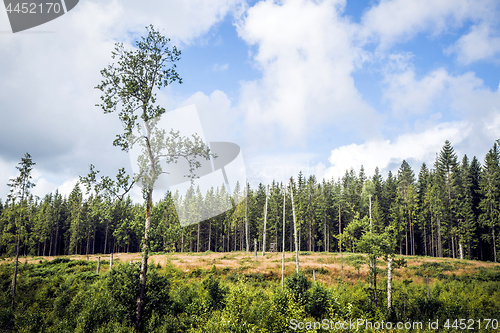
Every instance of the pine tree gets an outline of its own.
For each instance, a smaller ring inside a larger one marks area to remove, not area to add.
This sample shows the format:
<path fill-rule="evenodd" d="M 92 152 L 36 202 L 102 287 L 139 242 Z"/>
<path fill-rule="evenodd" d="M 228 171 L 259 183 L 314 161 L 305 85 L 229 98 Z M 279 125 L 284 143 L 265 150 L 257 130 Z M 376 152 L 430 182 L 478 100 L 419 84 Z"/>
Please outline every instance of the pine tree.
<path fill-rule="evenodd" d="M 497 143 L 496 141 L 493 146 L 486 155 L 480 182 L 480 191 L 483 197 L 480 203 L 481 212 L 480 220 L 483 225 L 488 228 L 491 233 L 491 238 L 488 239 L 493 249 L 493 256 L 494 262 L 497 262 L 497 230 L 499 226 L 500 202 L 500 167 L 499 163 L 500 155 Z"/>
<path fill-rule="evenodd" d="M 454 170 L 458 167 L 457 157 L 451 144 L 447 139 L 436 161 L 436 172 L 437 180 L 443 189 L 441 201 L 442 200 L 444 207 L 443 215 L 440 223 L 443 228 L 443 234 L 448 246 L 448 251 L 454 259 L 456 254 L 455 243 L 455 235 L 457 228 L 456 213 L 453 208 L 457 199 L 452 185 L 453 181 Z"/>
<path fill-rule="evenodd" d="M 430 217 L 430 212 L 428 202 L 425 198 L 427 193 L 429 181 L 429 171 L 425 163 L 423 163 L 419 172 L 418 178 L 416 186 L 417 195 L 418 211 L 418 223 L 419 229 L 422 234 L 423 246 L 424 250 L 423 253 L 427 256 L 431 252 L 429 251 L 430 245 L 430 231 L 429 227 Z"/>
<path fill-rule="evenodd" d="M 25 199 L 28 197 L 30 189 L 36 185 L 31 182 L 32 177 L 31 174 L 33 167 L 36 163 L 33 162 L 30 154 L 26 153 L 19 164 L 16 168 L 19 172 L 18 177 L 11 179 L 8 185 L 11 189 L 8 197 L 12 204 L 12 207 L 15 207 L 15 202 L 18 198 L 20 203 L 19 210 L 19 218 L 15 226 L 17 230 L 17 239 L 16 252 L 15 265 L 12 286 L 12 299 L 11 306 L 14 310 L 17 284 L 17 274 L 19 257 L 21 233 L 24 226 L 24 219 L 23 215 L 25 208 Z"/>
<path fill-rule="evenodd" d="M 69 246 L 68 250 L 69 254 L 78 254 L 78 246 L 81 239 L 82 225 L 81 211 L 82 207 L 82 202 L 83 198 L 79 183 L 77 183 L 70 194 L 68 199 L 70 214 L 68 222 L 66 223 L 70 225 L 70 237 Z"/>

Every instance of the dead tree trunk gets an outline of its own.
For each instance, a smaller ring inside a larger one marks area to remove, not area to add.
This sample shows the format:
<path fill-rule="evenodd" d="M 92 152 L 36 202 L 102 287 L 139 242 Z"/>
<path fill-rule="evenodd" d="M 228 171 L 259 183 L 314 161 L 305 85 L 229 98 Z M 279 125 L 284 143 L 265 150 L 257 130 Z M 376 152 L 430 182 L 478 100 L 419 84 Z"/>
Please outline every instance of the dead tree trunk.
<path fill-rule="evenodd" d="M 254 258 L 257 259 L 257 240 L 258 239 L 254 238 Z"/>
<path fill-rule="evenodd" d="M 285 195 L 286 191 L 287 190 L 283 189 L 283 226 L 282 245 L 282 277 L 281 281 L 282 289 L 284 286 L 284 280 L 285 260 Z"/>
<path fill-rule="evenodd" d="M 388 270 L 387 277 L 388 275 L 387 282 L 387 303 L 389 315 L 391 313 L 392 309 L 392 272 L 393 268 L 392 267 L 392 263 L 393 259 L 389 257 L 388 262 Z"/>
<path fill-rule="evenodd" d="M 338 214 L 339 212 L 339 222 L 338 220 L 339 228 L 339 236 L 340 236 L 342 232 L 341 229 L 341 206 L 339 201 Z M 342 251 L 341 246 L 341 242 L 339 238 L 338 245 L 340 254 Z"/>
<path fill-rule="evenodd" d="M 267 187 L 266 194 L 266 198 L 264 214 L 264 219 L 263 238 L 262 253 L 263 257 L 265 255 L 266 243 L 266 230 L 267 216 L 267 212 L 268 200 L 269 184 Z"/>
<path fill-rule="evenodd" d="M 245 229 L 246 247 L 246 251 L 247 255 L 249 252 L 249 243 L 248 226 L 248 183 L 245 191 L 246 195 L 245 200 Z"/>
<path fill-rule="evenodd" d="M 299 274 L 299 253 L 298 248 L 297 229 L 296 220 L 294 203 L 293 196 L 293 191 L 292 182 L 290 182 L 290 190 L 291 196 L 292 210 L 294 226 L 294 239 L 295 243 L 296 261 L 296 273 Z"/>

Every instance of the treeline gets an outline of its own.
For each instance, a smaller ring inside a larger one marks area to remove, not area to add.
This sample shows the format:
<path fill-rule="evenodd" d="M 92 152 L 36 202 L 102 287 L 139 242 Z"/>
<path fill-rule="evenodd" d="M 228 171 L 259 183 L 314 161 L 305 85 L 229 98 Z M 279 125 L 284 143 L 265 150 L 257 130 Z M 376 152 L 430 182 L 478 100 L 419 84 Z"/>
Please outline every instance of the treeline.
<path fill-rule="evenodd" d="M 234 194 L 240 196 L 239 204 L 219 215 L 183 228 L 177 215 L 209 210 L 227 203 L 226 189 L 213 189 L 205 195 L 193 189 L 183 197 L 176 193 L 169 193 L 153 207 L 150 236 L 150 251 L 218 251 L 246 250 L 248 237 L 252 251 L 255 238 L 261 251 L 265 219 L 266 229 L 266 250 L 276 249 L 281 252 L 283 235 L 285 240 L 285 250 L 294 251 L 294 235 L 290 186 L 293 190 L 297 224 L 299 249 L 303 251 L 358 251 L 356 244 L 370 223 L 373 232 L 382 232 L 389 228 L 395 240 L 397 253 L 407 255 L 420 255 L 497 261 L 500 202 L 500 189 L 499 140 L 487 153 L 482 166 L 476 157 L 469 159 L 466 155 L 459 159 L 450 142 L 446 141 L 432 167 L 422 164 L 417 175 L 407 162 L 403 161 L 396 175 L 390 173 L 385 180 L 376 168 L 372 177 L 367 177 L 363 167 L 356 173 L 352 168 L 340 179 L 320 182 L 313 176 L 306 178 L 301 173 L 288 184 L 274 182 L 267 187 L 261 183 L 256 189 L 235 187 Z M 58 193 L 48 194 L 42 199 L 30 195 L 22 202 L 11 199 L 0 205 L 0 254 L 14 254 L 18 231 L 20 231 L 20 254 L 41 255 L 85 254 L 120 252 L 139 252 L 144 230 L 145 206 L 133 203 L 129 198 L 117 201 L 105 196 L 90 194 L 86 199 L 78 183 L 67 198 Z M 264 214 L 267 195 L 267 215 Z"/>

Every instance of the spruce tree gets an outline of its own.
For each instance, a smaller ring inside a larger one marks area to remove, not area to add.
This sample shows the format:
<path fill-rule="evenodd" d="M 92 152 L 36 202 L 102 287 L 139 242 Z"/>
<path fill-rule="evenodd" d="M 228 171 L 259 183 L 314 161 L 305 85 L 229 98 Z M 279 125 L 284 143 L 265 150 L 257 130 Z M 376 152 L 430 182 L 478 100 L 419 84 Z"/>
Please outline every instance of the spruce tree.
<path fill-rule="evenodd" d="M 440 220 L 440 224 L 442 228 L 444 239 L 448 246 L 448 253 L 454 258 L 456 253 L 455 244 L 455 232 L 457 229 L 456 213 L 453 208 L 456 206 L 455 201 L 457 200 L 452 183 L 453 183 L 453 176 L 456 175 L 455 168 L 457 168 L 457 157 L 451 144 L 450 141 L 446 140 L 444 145 L 440 152 L 435 164 L 437 180 L 443 190 L 441 200 L 444 206 L 443 216 Z"/>
<path fill-rule="evenodd" d="M 499 149 L 496 141 L 493 146 L 486 155 L 480 182 L 480 191 L 482 195 L 482 198 L 480 202 L 481 213 L 480 218 L 482 225 L 488 228 L 491 235 L 489 239 L 493 252 L 493 260 L 497 263 L 497 237 L 499 225 L 500 203 L 500 168 L 499 164 L 500 156 Z"/>

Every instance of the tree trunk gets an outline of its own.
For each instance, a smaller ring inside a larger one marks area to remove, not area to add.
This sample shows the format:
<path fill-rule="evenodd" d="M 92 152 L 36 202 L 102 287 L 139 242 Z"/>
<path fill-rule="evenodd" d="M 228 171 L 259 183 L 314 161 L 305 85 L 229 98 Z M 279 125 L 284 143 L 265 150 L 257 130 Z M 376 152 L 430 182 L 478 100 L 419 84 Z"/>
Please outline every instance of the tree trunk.
<path fill-rule="evenodd" d="M 53 237 L 53 232 L 51 232 L 50 237 L 49 246 L 49 250 L 48 255 L 51 256 L 52 254 L 52 247 L 53 241 L 54 235 Z M 44 254 L 45 256 L 45 251 Z"/>
<path fill-rule="evenodd" d="M 212 221 L 210 218 L 209 223 L 209 229 L 208 246 L 208 251 L 211 251 L 211 246 L 212 230 Z"/>
<path fill-rule="evenodd" d="M 429 285 L 429 278 L 430 277 L 426 276 L 426 280 L 427 296 L 427 300 L 428 302 L 430 298 Z"/>
<path fill-rule="evenodd" d="M 89 229 L 87 233 L 86 252 L 86 256 L 88 256 L 89 252 L 89 245 L 90 235 L 90 231 Z"/>
<path fill-rule="evenodd" d="M 113 252 L 111 252 L 110 257 L 110 261 L 109 268 L 110 272 L 112 270 L 113 260 Z"/>
<path fill-rule="evenodd" d="M 55 255 L 57 255 L 58 249 L 59 230 L 59 227 L 57 221 L 56 223 L 56 234 L 54 244 L 54 251 Z"/>
<path fill-rule="evenodd" d="M 257 259 L 257 240 L 258 239 L 254 238 L 254 258 Z"/>
<path fill-rule="evenodd" d="M 312 218 L 310 213 L 308 214 L 309 220 L 309 232 L 308 247 L 308 251 L 312 251 L 313 244 L 312 239 Z M 309 208 L 311 208 L 311 194 L 309 190 Z"/>
<path fill-rule="evenodd" d="M 96 259 L 98 259 L 97 262 L 97 266 L 96 273 L 99 274 L 100 270 L 100 256 Z"/>
<path fill-rule="evenodd" d="M 292 182 L 290 182 L 290 190 L 291 196 L 292 210 L 294 226 L 294 238 L 295 242 L 296 262 L 296 273 L 299 274 L 299 255 L 297 234 L 297 230 L 296 219 L 294 203 L 293 196 L 293 191 Z"/>
<path fill-rule="evenodd" d="M 375 307 L 377 307 L 377 283 L 376 262 L 376 257 L 373 264 L 374 267 L 372 268 L 374 269 L 373 274 L 374 294 L 375 302 Z"/>
<path fill-rule="evenodd" d="M 442 248 L 442 244 L 441 231 L 440 218 L 438 214 L 437 219 L 437 248 L 438 246 L 437 251 L 438 251 L 437 255 L 438 257 L 442 257 L 443 255 Z"/>
<path fill-rule="evenodd" d="M 140 322 L 144 305 L 144 300 L 146 283 L 147 265 L 148 258 L 149 240 L 149 234 L 151 221 L 152 201 L 153 188 L 149 188 L 147 194 L 147 199 L 146 216 L 144 237 L 142 247 L 142 256 L 140 276 L 139 280 L 140 284 L 140 293 L 137 299 L 136 316 L 136 327 L 139 327 Z"/>
<path fill-rule="evenodd" d="M 199 248 L 200 242 L 200 223 L 198 223 L 197 230 L 197 243 L 196 252 L 200 252 L 200 246 Z"/>
<path fill-rule="evenodd" d="M 105 236 L 104 249 L 103 254 L 106 254 L 107 241 L 108 237 L 108 233 L 109 221 L 107 221 L 106 226 L 105 232 Z"/>
<path fill-rule="evenodd" d="M 282 245 L 282 277 L 281 281 L 282 289 L 284 286 L 284 280 L 285 260 L 285 195 L 286 191 L 284 188 L 283 193 L 283 226 Z"/>
<path fill-rule="evenodd" d="M 248 183 L 245 193 L 246 191 L 245 210 L 245 229 L 246 247 L 246 252 L 248 255 L 249 251 L 249 243 L 248 224 Z"/>
<path fill-rule="evenodd" d="M 330 244 L 330 226 L 328 222 L 327 221 L 326 228 L 326 235 L 327 233 L 326 238 L 327 243 L 326 246 L 326 252 L 330 252 L 331 249 Z"/>
<path fill-rule="evenodd" d="M 267 186 L 266 195 L 266 200 L 264 214 L 264 223 L 263 234 L 262 253 L 263 257 L 265 255 L 266 243 L 266 229 L 267 217 L 267 213 L 268 199 L 269 185 Z"/>
<path fill-rule="evenodd" d="M 496 245 L 495 233 L 495 230 L 493 226 L 492 231 L 493 248 L 494 257 L 494 261 L 496 264 L 497 260 Z"/>
<path fill-rule="evenodd" d="M 18 230 L 18 234 L 16 248 L 16 253 L 15 266 L 13 278 L 12 287 L 12 297 L 11 308 L 13 312 L 15 304 L 15 299 L 17 283 L 18 260 L 19 256 L 20 238 L 20 230 Z"/>
<path fill-rule="evenodd" d="M 373 262 L 372 258 L 370 258 L 369 263 L 369 287 L 371 290 L 372 286 L 372 282 L 373 270 Z"/>
<path fill-rule="evenodd" d="M 184 251 L 184 228 L 182 228 L 181 235 L 181 253 L 185 252 Z"/>
<path fill-rule="evenodd" d="M 339 236 L 340 236 L 342 232 L 341 229 L 341 208 L 340 203 L 339 201 L 339 206 L 338 210 L 339 214 L 339 222 L 338 220 L 339 228 Z M 341 246 L 341 242 L 339 238 L 338 245 L 340 254 L 342 251 Z"/>
<path fill-rule="evenodd" d="M 426 257 L 428 255 L 427 242 L 426 224 L 426 219 L 424 218 L 423 224 L 424 223 L 423 227 L 424 235 L 424 251 Z"/>
<path fill-rule="evenodd" d="M 323 243 L 324 241 L 323 246 L 324 252 L 327 252 L 327 229 L 326 218 L 324 215 L 324 232 L 323 239 L 324 237 Z"/>
<path fill-rule="evenodd" d="M 456 256 L 455 254 L 456 250 L 455 252 L 455 237 L 452 233 L 452 257 L 454 260 Z"/>
<path fill-rule="evenodd" d="M 387 282 L 387 303 L 389 315 L 391 313 L 392 309 L 392 272 L 393 268 L 392 267 L 392 263 L 393 259 L 389 257 L 388 261 L 388 265 Z"/>
<path fill-rule="evenodd" d="M 411 243 L 411 247 L 412 255 L 415 255 L 415 233 L 413 224 L 410 220 L 410 227 Z"/>
<path fill-rule="evenodd" d="M 406 224 L 405 229 L 405 254 L 408 255 L 409 255 L 408 250 L 408 228 Z"/>
<path fill-rule="evenodd" d="M 464 254 L 463 247 L 462 243 L 459 243 L 459 249 L 460 259 L 464 259 Z"/>
<path fill-rule="evenodd" d="M 433 220 L 431 216 L 431 256 L 435 257 L 436 255 L 435 248 L 436 250 L 435 244 L 434 229 L 433 224 Z"/>

